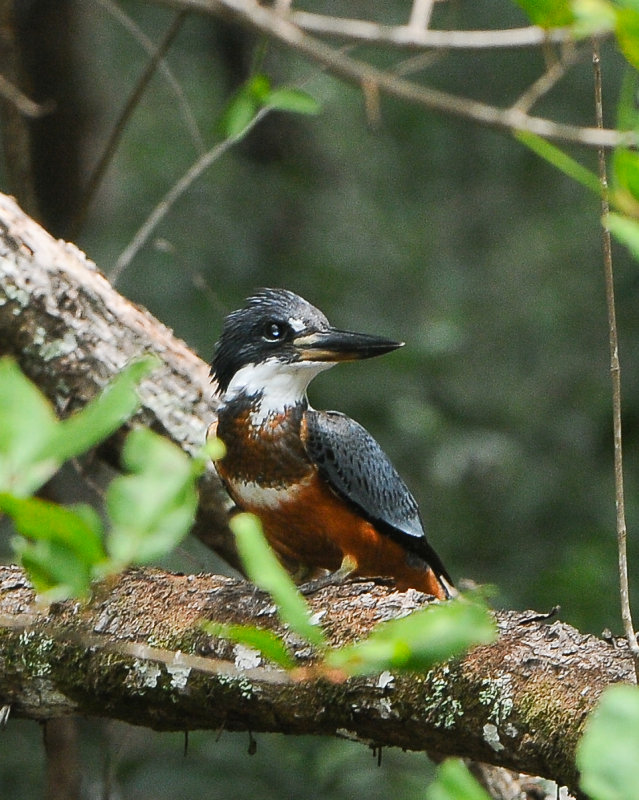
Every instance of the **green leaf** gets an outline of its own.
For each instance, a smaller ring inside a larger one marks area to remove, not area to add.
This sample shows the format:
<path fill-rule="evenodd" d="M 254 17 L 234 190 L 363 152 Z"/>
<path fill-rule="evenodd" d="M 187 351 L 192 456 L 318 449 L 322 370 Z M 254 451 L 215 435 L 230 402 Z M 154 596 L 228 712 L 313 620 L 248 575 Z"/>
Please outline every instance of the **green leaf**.
<path fill-rule="evenodd" d="M 226 447 L 221 439 L 214 437 L 210 437 L 206 442 L 203 449 L 206 457 L 213 461 L 221 460 L 226 455 Z"/>
<path fill-rule="evenodd" d="M 228 624 L 216 622 L 208 622 L 203 625 L 206 632 L 213 636 L 229 639 L 237 643 L 245 645 L 259 651 L 263 657 L 287 670 L 294 667 L 295 663 L 281 639 L 271 631 L 252 626 L 236 624 Z"/>
<path fill-rule="evenodd" d="M 439 766 L 436 779 L 426 790 L 426 800 L 490 800 L 490 796 L 479 784 L 460 760 L 456 759 L 448 759 Z"/>
<path fill-rule="evenodd" d="M 309 642 L 317 646 L 325 646 L 325 639 L 321 628 L 311 622 L 308 606 L 290 577 L 269 546 L 265 538 L 258 518 L 251 514 L 241 513 L 231 519 L 230 526 L 235 536 L 238 550 L 247 574 L 256 585 L 270 594 L 278 607 L 281 618 L 293 630 Z"/>
<path fill-rule="evenodd" d="M 615 152 L 613 158 L 613 173 L 616 192 L 621 190 L 629 193 L 631 199 L 639 202 L 639 152 L 618 148 Z M 619 198 L 615 197 L 618 203 L 622 202 Z"/>
<path fill-rule="evenodd" d="M 446 603 L 428 606 L 405 617 L 387 622 L 377 627 L 366 639 L 344 648 L 329 652 L 326 661 L 329 666 L 345 670 L 351 674 L 367 674 L 380 672 L 384 670 L 426 671 L 435 664 L 461 654 L 474 645 L 491 643 L 496 637 L 495 623 L 488 609 L 480 602 L 462 597 Z"/>
<path fill-rule="evenodd" d="M 630 68 L 626 68 L 620 91 L 619 100 L 617 106 L 617 128 L 620 130 L 639 130 L 639 109 L 637 105 L 637 101 L 639 85 L 639 76 L 637 72 Z"/>
<path fill-rule="evenodd" d="M 571 178 L 575 180 L 597 194 L 601 194 L 601 186 L 597 176 L 554 145 L 535 134 L 523 131 L 515 132 L 515 137 L 539 156 Z"/>
<path fill-rule="evenodd" d="M 574 17 L 574 22 L 572 30 L 575 37 L 579 39 L 602 34 L 614 30 L 616 23 L 616 10 L 608 0 L 573 0 L 571 5 Z"/>
<path fill-rule="evenodd" d="M 271 90 L 271 83 L 269 78 L 265 74 L 259 73 L 250 78 L 247 84 L 247 90 L 260 106 L 266 105 L 266 98 L 268 97 Z"/>
<path fill-rule="evenodd" d="M 102 542 L 102 524 L 96 512 L 89 505 L 80 505 L 68 508 L 35 497 L 21 498 L 0 492 L 0 509 L 13 519 L 16 529 L 22 535 L 31 539 L 58 542 L 74 552 L 81 561 L 90 566 L 102 562 L 106 557 Z"/>
<path fill-rule="evenodd" d="M 570 0 L 516 0 L 517 4 L 523 9 L 530 19 L 533 24 L 538 25 L 544 28 L 561 27 L 571 25 L 574 19 Z"/>
<path fill-rule="evenodd" d="M 14 550 L 39 594 L 44 594 L 49 601 L 65 599 L 71 596 L 86 596 L 92 579 L 106 563 L 106 556 L 102 542 L 102 526 L 99 516 L 90 506 L 80 505 L 68 508 L 37 498 L 21 498 L 3 493 L 0 497 L 0 510 L 12 517 L 17 531 L 34 542 L 16 537 L 13 541 Z"/>
<path fill-rule="evenodd" d="M 269 92 L 265 99 L 264 104 L 272 108 L 277 110 L 310 115 L 318 114 L 321 110 L 321 106 L 319 102 L 309 94 L 299 89 L 289 88 L 283 87 Z"/>
<path fill-rule="evenodd" d="M 197 493 L 195 485 L 196 472 L 189 459 L 176 445 L 147 429 L 141 428 L 130 432 L 122 452 L 122 463 L 131 474 L 116 478 L 110 484 L 106 494 L 106 509 L 112 525 L 107 538 L 107 550 L 116 562 L 123 564 L 148 562 L 165 555 L 183 539 L 191 527 L 197 506 Z"/>
<path fill-rule="evenodd" d="M 43 484 L 57 469 L 59 465 L 55 459 L 45 456 L 44 452 L 55 433 L 57 422 L 52 408 L 44 396 L 23 374 L 13 359 L 7 357 L 0 359 L 0 452 L 0 490 L 26 496 Z"/>
<path fill-rule="evenodd" d="M 604 217 L 602 221 L 604 225 L 619 242 L 627 247 L 635 259 L 639 260 L 639 221 L 633 219 L 617 213 L 611 212 Z"/>
<path fill-rule="evenodd" d="M 605 690 L 594 713 L 589 718 L 582 738 L 577 749 L 577 765 L 580 771 L 581 789 L 595 800 L 636 800 L 639 783 L 639 687 L 626 685 L 616 685 Z"/>
<path fill-rule="evenodd" d="M 248 87 L 244 86 L 239 91 L 230 101 L 223 113 L 218 124 L 219 130 L 223 137 L 229 139 L 237 137 L 242 133 L 251 122 L 260 109 L 260 104 Z"/>
<path fill-rule="evenodd" d="M 62 600 L 71 597 L 85 597 L 89 592 L 92 575 L 90 565 L 78 555 L 77 551 L 62 542 L 54 540 L 43 540 L 32 543 L 25 539 L 16 539 L 13 543 L 14 549 L 38 594 L 50 602 Z"/>
<path fill-rule="evenodd" d="M 33 493 L 55 473 L 64 461 L 85 451 L 112 433 L 133 413 L 140 403 L 134 388 L 144 375 L 148 374 L 158 361 L 147 357 L 131 364 L 99 395 L 83 409 L 68 420 L 59 422 L 47 400 L 25 376 L 11 359 L 5 358 L 0 361 L 0 489 L 21 496 Z"/>
<path fill-rule="evenodd" d="M 626 7 L 617 10 L 616 34 L 619 46 L 623 54 L 628 61 L 635 69 L 639 69 L 639 9 L 636 8 Z"/>
<path fill-rule="evenodd" d="M 136 411 L 140 404 L 137 387 L 141 380 L 161 363 L 156 356 L 146 356 L 127 365 L 110 384 L 81 410 L 68 419 L 60 422 L 49 449 L 52 455 L 62 462 L 86 451 L 112 434 Z"/>

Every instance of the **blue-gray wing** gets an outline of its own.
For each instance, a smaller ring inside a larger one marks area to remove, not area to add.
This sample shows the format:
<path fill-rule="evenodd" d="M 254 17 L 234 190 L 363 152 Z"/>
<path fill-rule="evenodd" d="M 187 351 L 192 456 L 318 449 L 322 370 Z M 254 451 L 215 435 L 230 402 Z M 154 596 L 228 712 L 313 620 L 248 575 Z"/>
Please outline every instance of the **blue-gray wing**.
<path fill-rule="evenodd" d="M 306 427 L 305 446 L 311 459 L 317 466 L 321 475 L 331 486 L 336 493 L 355 506 L 384 533 L 401 542 L 406 549 L 423 558 L 436 572 L 452 582 L 439 558 L 427 541 L 416 501 L 382 449 L 372 436 L 357 422 L 338 412 L 308 410 L 305 415 Z"/>

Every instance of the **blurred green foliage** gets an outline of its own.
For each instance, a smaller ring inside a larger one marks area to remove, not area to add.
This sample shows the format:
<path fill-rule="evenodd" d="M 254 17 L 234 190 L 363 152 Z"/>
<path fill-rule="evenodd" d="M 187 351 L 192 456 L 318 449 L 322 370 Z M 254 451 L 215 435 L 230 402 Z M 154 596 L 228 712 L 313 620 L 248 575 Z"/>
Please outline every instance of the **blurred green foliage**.
<path fill-rule="evenodd" d="M 477 782 L 470 774 L 463 762 L 455 759 L 447 759 L 438 769 L 436 780 L 429 787 L 426 794 L 427 800 L 490 800 L 490 796 Z"/>
<path fill-rule="evenodd" d="M 258 286 L 287 286 L 317 304 L 335 324 L 406 339 L 407 347 L 387 359 L 336 369 L 311 386 L 311 401 L 319 408 L 337 407 L 365 424 L 384 446 L 420 501 L 430 538 L 454 577 L 497 584 L 500 605 L 546 609 L 560 603 L 562 618 L 588 631 L 619 630 L 608 352 L 597 198 L 507 136 L 383 97 L 379 125 L 368 124 L 361 94 L 271 43 L 260 66 L 276 86 L 298 83 L 323 106 L 319 117 L 296 118 L 274 112 L 182 198 L 119 281 L 121 292 L 145 305 L 208 359 L 225 315 Z M 218 744 L 209 733 L 190 736 L 190 756 L 182 760 L 180 736 L 81 722 L 82 755 L 87 765 L 86 797 L 98 794 L 108 772 L 123 797 L 183 798 L 207 796 L 421 798 L 432 770 L 421 755 L 385 752 L 380 771 L 362 747 L 339 742 L 260 736 L 255 758 L 246 758 L 247 737 L 224 735 Z M 169 85 L 157 75 L 136 111 L 78 243 L 107 272 L 160 197 L 197 157 Z M 72 31 L 75 86 L 92 118 L 82 143 L 86 172 L 96 161 L 109 128 L 148 56 L 99 3 L 75 3 Z M 215 18 L 189 17 L 168 57 L 208 144 L 214 142 L 223 110 L 248 74 L 242 69 L 259 42 Z M 543 53 L 532 50 L 440 54 L 422 69 L 424 80 L 442 89 L 507 105 L 516 99 L 544 69 Z M 639 458 L 639 333 L 637 264 L 620 248 L 615 255 L 624 403 L 627 508 L 631 575 L 637 562 Z M 37 725 L 13 721 L 3 736 L 0 778 L 3 798 L 35 796 L 42 790 Z M 436 3 L 433 24 L 443 29 L 522 26 L 527 20 L 514 5 L 498 0 L 483 2 Z M 590 126 L 594 119 L 591 69 L 586 62 L 571 69 L 558 90 L 543 98 L 534 112 Z M 603 45 L 604 109 L 612 126 L 625 62 L 612 42 Z M 121 3 L 152 40 L 158 41 L 171 20 L 169 11 L 131 0 Z M 608 20 L 610 3 L 584 2 L 577 11 L 586 24 L 595 12 Z M 595 153 L 566 149 L 587 168 L 596 172 Z M 330 12 L 352 16 L 365 8 L 333 1 Z M 391 2 L 388 16 L 404 19 L 406 6 Z M 631 580 L 634 602 L 639 599 L 636 581 Z"/>
<path fill-rule="evenodd" d="M 577 762 L 580 772 L 580 787 L 593 800 L 634 800 L 637 796 L 637 787 L 639 783 L 639 690 L 636 686 L 618 685 L 608 688 L 602 695 L 595 711 L 589 719 L 577 752 Z"/>
<path fill-rule="evenodd" d="M 113 382 L 84 407 L 66 420 L 57 420 L 47 399 L 10 358 L 0 359 L 0 416 L 4 423 L 0 439 L 0 511 L 12 520 L 18 535 L 12 541 L 14 551 L 43 602 L 87 597 L 93 581 L 118 572 L 132 565 L 145 564 L 167 555 L 179 544 L 192 527 L 197 505 L 196 480 L 204 468 L 204 455 L 191 460 L 178 446 L 145 427 L 131 430 L 121 450 L 124 473 L 112 479 L 104 495 L 104 513 L 109 524 L 106 528 L 97 510 L 85 503 L 65 506 L 32 495 L 70 459 L 99 444 L 124 423 L 138 407 L 137 384 L 159 363 L 155 357 L 147 357 L 124 367 Z"/>

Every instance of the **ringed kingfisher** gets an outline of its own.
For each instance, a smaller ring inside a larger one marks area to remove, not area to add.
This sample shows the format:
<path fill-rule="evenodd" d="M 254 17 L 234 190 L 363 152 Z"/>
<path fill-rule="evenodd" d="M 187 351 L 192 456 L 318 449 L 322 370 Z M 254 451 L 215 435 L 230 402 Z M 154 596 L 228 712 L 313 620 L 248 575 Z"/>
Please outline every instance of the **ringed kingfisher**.
<path fill-rule="evenodd" d="M 266 537 L 284 565 L 300 578 L 315 575 L 320 568 L 340 576 L 389 577 L 401 591 L 412 587 L 442 600 L 457 594 L 445 567 L 427 540 L 416 501 L 375 439 L 358 423 L 337 411 L 317 411 L 310 406 L 305 392 L 313 377 L 339 362 L 369 358 L 395 350 L 404 344 L 376 336 L 335 329 L 320 310 L 289 290 L 265 288 L 248 298 L 244 307 L 227 315 L 215 351 L 211 372 L 221 404 L 208 436 L 219 436 L 227 450 L 215 466 L 237 508 L 255 513 L 261 520 Z"/>

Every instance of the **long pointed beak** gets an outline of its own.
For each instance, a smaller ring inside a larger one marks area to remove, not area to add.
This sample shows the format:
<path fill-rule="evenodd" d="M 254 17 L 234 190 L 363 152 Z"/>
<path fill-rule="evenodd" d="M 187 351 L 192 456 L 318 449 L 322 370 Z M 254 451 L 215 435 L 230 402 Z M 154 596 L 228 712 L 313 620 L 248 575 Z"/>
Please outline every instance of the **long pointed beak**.
<path fill-rule="evenodd" d="M 364 359 L 384 354 L 403 346 L 404 342 L 398 342 L 375 336 L 331 328 L 327 330 L 299 336 L 292 342 L 300 355 L 300 359 L 306 361 L 338 362 Z"/>

